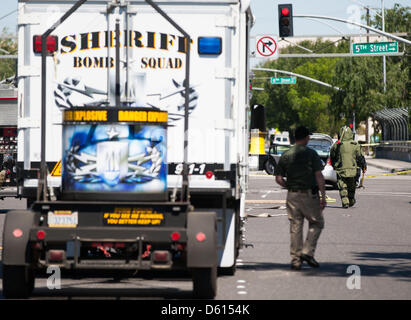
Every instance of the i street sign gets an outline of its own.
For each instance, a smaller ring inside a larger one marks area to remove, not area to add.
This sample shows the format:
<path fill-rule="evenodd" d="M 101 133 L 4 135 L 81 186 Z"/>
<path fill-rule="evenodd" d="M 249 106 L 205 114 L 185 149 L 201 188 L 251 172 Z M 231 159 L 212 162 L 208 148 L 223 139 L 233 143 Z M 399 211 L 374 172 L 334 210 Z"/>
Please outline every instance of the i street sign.
<path fill-rule="evenodd" d="M 384 53 L 398 53 L 398 42 L 380 42 L 378 43 L 353 43 L 352 49 L 352 53 L 355 54 L 363 54 Z"/>
<path fill-rule="evenodd" d="M 271 80 L 271 84 L 296 84 L 296 77 L 272 77 Z"/>

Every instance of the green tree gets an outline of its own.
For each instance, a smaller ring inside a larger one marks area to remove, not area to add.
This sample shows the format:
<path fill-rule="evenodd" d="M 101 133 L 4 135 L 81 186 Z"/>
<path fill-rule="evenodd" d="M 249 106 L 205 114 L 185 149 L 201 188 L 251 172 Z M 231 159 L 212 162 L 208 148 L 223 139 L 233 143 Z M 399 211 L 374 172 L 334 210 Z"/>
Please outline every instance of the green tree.
<path fill-rule="evenodd" d="M 7 28 L 4 28 L 1 34 L 0 39 L 0 55 L 17 55 L 17 43 L 12 35 L 8 32 Z M 16 72 L 17 60 L 15 59 L 0 59 L 0 80 L 13 76 Z"/>
<path fill-rule="evenodd" d="M 255 73 L 256 77 L 254 81 L 255 86 L 264 86 L 264 91 L 255 91 L 253 94 L 252 104 L 263 104 L 266 108 L 267 126 L 277 128 L 282 131 L 287 130 L 292 130 L 299 125 L 304 125 L 310 128 L 311 131 L 327 133 L 333 135 L 337 132 L 340 124 L 336 119 L 329 106 L 334 89 L 325 87 L 298 77 L 296 85 L 271 85 L 269 79 L 276 75 L 272 72 L 256 71 Z M 336 58 L 290 58 L 288 59 L 279 59 L 275 61 L 269 61 L 260 65 L 263 68 L 275 69 L 294 72 L 328 83 L 332 82 L 336 62 L 340 59 Z M 309 41 L 303 41 L 298 44 L 317 53 L 326 52 L 348 52 L 348 42 L 344 41 L 336 43 L 329 41 L 322 41 L 321 39 L 315 42 Z M 303 49 L 296 46 L 291 46 L 283 49 L 280 53 L 304 53 Z M 282 76 L 280 73 L 276 76 Z"/>
<path fill-rule="evenodd" d="M 357 122 L 365 120 L 376 111 L 385 108 L 393 108 L 410 106 L 410 90 L 411 84 L 410 61 L 411 51 L 410 46 L 405 46 L 400 43 L 400 50 L 405 52 L 404 56 L 400 57 L 386 57 L 386 90 L 384 93 L 382 57 L 358 57 L 341 60 L 337 62 L 333 82 L 336 86 L 340 87 L 344 90 L 333 94 L 331 105 L 335 113 L 343 114 L 349 119 L 354 111 L 355 113 Z M 410 7 L 402 7 L 397 4 L 391 9 L 385 9 L 385 30 L 390 33 L 401 32 L 408 32 L 406 38 L 410 39 L 411 21 Z M 370 22 L 370 25 L 381 30 L 382 20 L 377 14 Z"/>

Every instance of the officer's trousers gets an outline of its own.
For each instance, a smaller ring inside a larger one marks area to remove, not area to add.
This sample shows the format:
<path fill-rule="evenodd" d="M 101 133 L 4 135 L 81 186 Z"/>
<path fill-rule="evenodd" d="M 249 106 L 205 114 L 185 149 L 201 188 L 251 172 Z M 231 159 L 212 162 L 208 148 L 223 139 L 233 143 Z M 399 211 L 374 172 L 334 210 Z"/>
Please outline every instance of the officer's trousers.
<path fill-rule="evenodd" d="M 355 201 L 356 181 L 356 177 L 343 177 L 338 174 L 337 175 L 337 184 L 343 207 L 346 207 L 354 205 Z"/>
<path fill-rule="evenodd" d="M 307 192 L 295 192 L 289 191 L 287 197 L 287 204 L 288 218 L 290 222 L 290 232 L 291 240 L 290 247 L 291 263 L 293 264 L 300 263 L 300 257 L 302 253 L 310 256 L 314 256 L 317 244 L 317 242 L 324 227 L 324 220 L 321 208 L 320 207 L 320 202 L 318 194 L 313 195 L 309 189 Z M 307 219 L 309 223 L 309 227 L 306 239 L 303 243 L 303 229 L 304 219 Z"/>

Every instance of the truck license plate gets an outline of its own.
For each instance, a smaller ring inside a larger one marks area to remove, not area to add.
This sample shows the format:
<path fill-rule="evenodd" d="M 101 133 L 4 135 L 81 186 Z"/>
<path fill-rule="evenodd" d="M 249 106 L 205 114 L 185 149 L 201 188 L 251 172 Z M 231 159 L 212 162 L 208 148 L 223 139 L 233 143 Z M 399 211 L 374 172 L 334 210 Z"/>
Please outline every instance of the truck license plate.
<path fill-rule="evenodd" d="M 78 212 L 74 212 L 65 210 L 57 210 L 53 212 L 51 211 L 48 212 L 48 225 L 49 227 L 60 228 L 75 228 L 78 224 Z"/>

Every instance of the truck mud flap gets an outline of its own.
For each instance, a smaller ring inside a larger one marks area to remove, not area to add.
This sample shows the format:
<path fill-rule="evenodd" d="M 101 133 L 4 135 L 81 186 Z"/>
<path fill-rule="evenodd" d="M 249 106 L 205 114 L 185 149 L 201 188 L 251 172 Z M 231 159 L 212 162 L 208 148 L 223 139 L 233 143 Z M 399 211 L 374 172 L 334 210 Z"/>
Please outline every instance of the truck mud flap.
<path fill-rule="evenodd" d="M 190 268 L 212 268 L 217 266 L 217 235 L 216 212 L 189 212 L 187 219 L 187 266 Z"/>
<path fill-rule="evenodd" d="M 7 213 L 5 221 L 3 237 L 3 244 L 2 261 L 3 265 L 22 266 L 27 266 L 26 257 L 26 251 L 30 234 L 30 229 L 33 227 L 35 218 L 35 212 L 27 210 L 12 210 Z"/>

